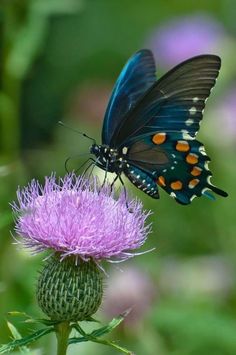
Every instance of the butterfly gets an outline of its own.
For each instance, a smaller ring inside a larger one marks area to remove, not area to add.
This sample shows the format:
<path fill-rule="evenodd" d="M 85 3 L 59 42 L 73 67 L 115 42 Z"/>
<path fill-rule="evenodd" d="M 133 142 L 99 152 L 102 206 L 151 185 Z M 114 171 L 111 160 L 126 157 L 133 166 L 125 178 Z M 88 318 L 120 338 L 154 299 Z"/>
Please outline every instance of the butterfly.
<path fill-rule="evenodd" d="M 179 64 L 158 80 L 156 78 L 156 69 L 153 55 L 150 50 L 142 49 L 135 53 L 128 61 L 122 70 L 115 85 L 105 113 L 102 131 L 102 145 L 93 144 L 89 151 L 96 156 L 95 164 L 107 172 L 113 172 L 123 183 L 121 175 L 123 174 L 138 188 L 153 198 L 158 199 L 159 195 L 158 187 L 162 188 L 179 203 L 187 205 L 196 197 L 205 196 L 213 200 L 212 191 L 217 194 L 226 197 L 227 193 L 213 185 L 210 181 L 212 174 L 208 167 L 210 159 L 207 155 L 203 144 L 196 139 L 206 102 L 215 83 L 220 70 L 221 60 L 217 55 L 202 55 L 191 58 Z"/>

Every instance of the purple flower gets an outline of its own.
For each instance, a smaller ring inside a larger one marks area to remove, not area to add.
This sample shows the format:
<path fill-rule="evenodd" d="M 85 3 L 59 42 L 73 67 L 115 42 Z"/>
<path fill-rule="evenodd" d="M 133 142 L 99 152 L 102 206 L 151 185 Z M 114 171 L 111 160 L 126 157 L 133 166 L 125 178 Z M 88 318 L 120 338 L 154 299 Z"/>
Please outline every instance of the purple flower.
<path fill-rule="evenodd" d="M 38 252 L 48 249 L 60 252 L 63 257 L 70 255 L 76 255 L 86 260 L 92 258 L 96 260 L 106 259 L 112 261 L 113 258 L 122 261 L 135 255 L 134 250 L 138 248 L 145 242 L 147 235 L 150 230 L 150 225 L 145 226 L 145 221 L 150 212 L 142 212 L 142 204 L 137 200 L 126 200 L 124 190 L 115 200 L 114 193 L 110 193 L 110 186 L 101 187 L 96 179 L 90 180 L 71 174 L 57 180 L 54 176 L 46 177 L 44 186 L 40 185 L 38 181 L 33 180 L 27 187 L 17 190 L 18 204 L 13 203 L 13 209 L 16 213 L 16 225 L 15 229 L 20 243 Z M 126 201 L 128 203 L 129 209 L 127 209 Z"/>
<path fill-rule="evenodd" d="M 153 32 L 148 40 L 147 45 L 153 51 L 158 63 L 164 67 L 171 67 L 191 57 L 202 54 L 213 53 L 219 53 L 219 44 L 224 36 L 224 31 L 221 25 L 213 18 L 205 14 L 199 14 L 175 19 L 168 22 L 164 25 Z"/>
<path fill-rule="evenodd" d="M 104 301 L 102 307 L 105 314 L 109 317 L 113 317 L 124 312 L 127 309 L 131 308 L 131 312 L 125 317 L 124 323 L 131 329 L 132 329 L 138 326 L 146 314 L 150 309 L 154 300 L 156 292 L 154 288 L 153 283 L 150 278 L 149 275 L 135 267 L 127 267 L 124 273 L 117 270 L 113 270 L 107 282 Z"/>

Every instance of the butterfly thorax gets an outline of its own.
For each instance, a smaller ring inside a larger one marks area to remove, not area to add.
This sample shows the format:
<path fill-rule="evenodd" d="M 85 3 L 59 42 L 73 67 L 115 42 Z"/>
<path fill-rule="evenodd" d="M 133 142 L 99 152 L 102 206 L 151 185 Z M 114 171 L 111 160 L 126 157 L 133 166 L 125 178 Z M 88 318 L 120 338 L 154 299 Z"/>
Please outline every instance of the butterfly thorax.
<path fill-rule="evenodd" d="M 101 145 L 93 144 L 90 149 L 90 153 L 95 155 L 96 159 L 96 165 L 103 169 L 104 170 L 111 172 L 119 173 L 123 171 L 125 166 L 127 165 L 127 161 L 125 157 L 125 154 L 122 153 L 116 149 L 110 148 L 109 146 L 105 145 Z"/>

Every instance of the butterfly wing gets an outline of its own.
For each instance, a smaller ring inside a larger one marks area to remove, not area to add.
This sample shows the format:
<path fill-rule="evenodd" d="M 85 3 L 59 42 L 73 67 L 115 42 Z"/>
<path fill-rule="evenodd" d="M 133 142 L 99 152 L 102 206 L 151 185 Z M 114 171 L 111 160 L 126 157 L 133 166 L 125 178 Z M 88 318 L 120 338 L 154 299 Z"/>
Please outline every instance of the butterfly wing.
<path fill-rule="evenodd" d="M 115 85 L 109 102 L 106 111 L 103 124 L 102 135 L 102 143 L 113 147 L 113 142 L 111 138 L 125 116 L 132 107 L 134 107 L 137 102 L 152 85 L 156 80 L 155 71 L 156 71 L 154 59 L 151 51 L 143 49 L 139 51 L 132 56 L 124 67 Z"/>
<path fill-rule="evenodd" d="M 228 196 L 225 192 L 217 188 L 210 183 L 211 173 L 208 168 L 209 157 L 207 157 L 203 144 L 194 139 L 198 131 L 206 101 L 218 75 L 220 67 L 220 58 L 212 55 L 197 56 L 182 63 L 173 69 L 153 85 L 132 110 L 119 125 L 113 134 L 112 140 L 117 147 L 127 147 L 128 151 L 127 156 L 128 166 L 124 172 L 137 187 L 141 183 L 136 181 L 140 173 L 133 168 L 139 169 L 147 176 L 142 175 L 142 184 L 147 187 L 143 181 L 150 178 L 179 202 L 183 204 L 189 204 L 194 197 L 204 195 L 214 198 L 207 190 L 209 189 L 223 196 Z"/>
<path fill-rule="evenodd" d="M 187 140 L 183 138 L 181 133 L 177 133 L 169 136 L 159 135 L 159 144 L 153 143 L 153 138 L 146 138 L 131 145 L 127 153 L 127 166 L 124 172 L 133 184 L 149 195 L 154 198 L 159 198 L 157 184 L 161 187 L 181 204 L 189 204 L 195 197 L 203 195 L 214 200 L 214 196 L 207 190 L 210 190 L 222 196 L 228 196 L 225 192 L 212 185 L 210 181 L 212 174 L 208 167 L 210 159 L 206 154 L 203 144 L 195 140 Z M 167 140 L 162 140 L 164 136 Z M 157 136 L 154 138 L 157 140 Z"/>

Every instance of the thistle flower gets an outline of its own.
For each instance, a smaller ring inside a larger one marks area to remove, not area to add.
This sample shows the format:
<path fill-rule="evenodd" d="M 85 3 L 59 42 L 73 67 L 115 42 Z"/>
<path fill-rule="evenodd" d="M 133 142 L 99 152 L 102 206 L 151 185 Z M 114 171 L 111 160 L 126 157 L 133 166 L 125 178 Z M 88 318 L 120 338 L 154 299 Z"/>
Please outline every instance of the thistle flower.
<path fill-rule="evenodd" d="M 95 178 L 90 181 L 70 173 L 57 181 L 54 175 L 45 178 L 44 186 L 34 180 L 26 187 L 17 191 L 18 204 L 13 203 L 13 209 L 16 213 L 16 225 L 15 230 L 18 237 L 18 242 L 36 253 L 48 249 L 54 252 L 54 256 L 48 260 L 39 277 L 37 293 L 38 302 L 43 311 L 52 319 L 63 321 L 75 321 L 87 319 L 97 310 L 101 302 L 103 290 L 101 272 L 98 265 L 101 260 L 114 261 L 122 261 L 136 255 L 135 250 L 143 244 L 150 229 L 150 225 L 145 226 L 145 221 L 150 212 L 142 212 L 142 204 L 137 200 L 127 200 L 124 191 L 115 199 L 113 193 L 108 185 L 101 187 Z"/>
<path fill-rule="evenodd" d="M 221 24 L 215 19 L 203 13 L 189 16 L 180 17 L 170 21 L 157 29 L 151 34 L 147 44 L 154 53 L 161 66 L 166 67 L 171 67 L 191 57 L 205 53 L 210 53 L 215 51 L 219 53 L 220 42 L 223 43 L 222 39 L 225 38 L 224 30 Z"/>
<path fill-rule="evenodd" d="M 39 252 L 48 249 L 59 252 L 61 256 L 75 255 L 86 261 L 92 258 L 97 261 L 104 259 L 112 262 L 112 258 L 122 261 L 136 255 L 131 252 L 138 248 L 145 242 L 150 226 L 145 226 L 145 221 L 149 213 L 142 212 L 142 204 L 137 200 L 127 200 L 124 191 L 120 194 L 117 201 L 114 197 L 114 193 L 110 193 L 110 186 L 100 187 L 96 179 L 90 181 L 71 174 L 57 181 L 55 176 L 46 177 L 44 187 L 34 180 L 26 187 L 17 191 L 18 204 L 14 203 L 13 208 L 17 215 L 15 231 L 19 237 L 18 241 L 35 252 Z M 129 207 L 127 210 L 127 202 Z"/>

